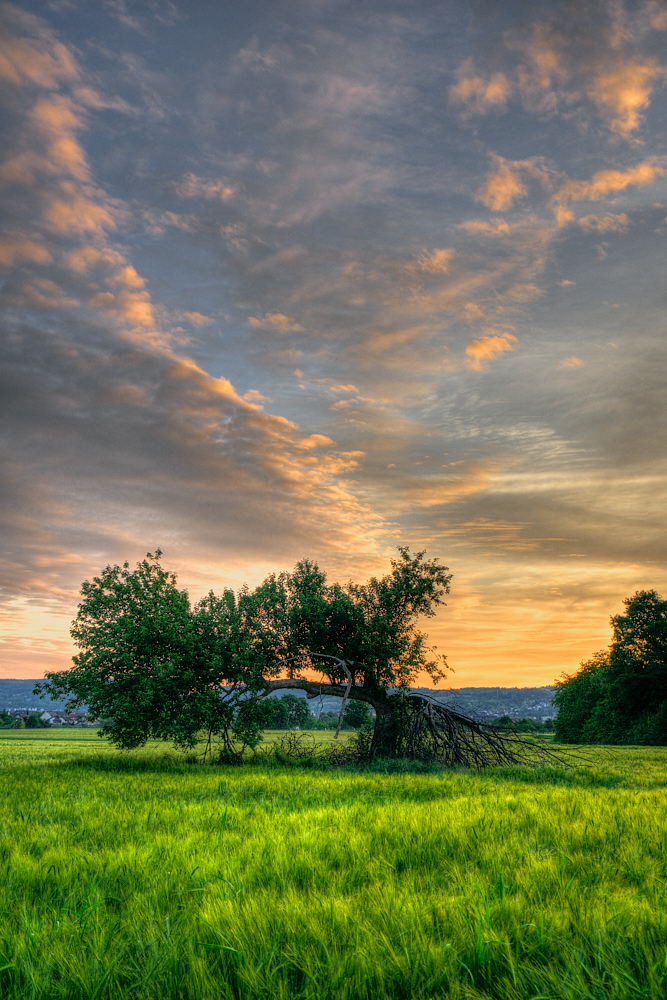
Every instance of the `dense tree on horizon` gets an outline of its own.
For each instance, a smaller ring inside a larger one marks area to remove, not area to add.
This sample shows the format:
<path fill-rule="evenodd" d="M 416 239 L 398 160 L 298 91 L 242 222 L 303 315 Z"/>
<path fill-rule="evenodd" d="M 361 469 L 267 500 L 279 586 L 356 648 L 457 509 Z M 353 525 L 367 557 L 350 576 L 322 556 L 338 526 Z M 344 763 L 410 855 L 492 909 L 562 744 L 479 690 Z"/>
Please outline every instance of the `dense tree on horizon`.
<path fill-rule="evenodd" d="M 558 681 L 553 703 L 558 707 L 555 729 L 556 738 L 563 742 L 584 743 L 635 744 L 667 745 L 667 604 L 655 590 L 637 592 L 624 601 L 626 612 L 611 618 L 613 637 L 609 649 L 598 652 L 592 659 L 582 663 L 579 671 Z"/>

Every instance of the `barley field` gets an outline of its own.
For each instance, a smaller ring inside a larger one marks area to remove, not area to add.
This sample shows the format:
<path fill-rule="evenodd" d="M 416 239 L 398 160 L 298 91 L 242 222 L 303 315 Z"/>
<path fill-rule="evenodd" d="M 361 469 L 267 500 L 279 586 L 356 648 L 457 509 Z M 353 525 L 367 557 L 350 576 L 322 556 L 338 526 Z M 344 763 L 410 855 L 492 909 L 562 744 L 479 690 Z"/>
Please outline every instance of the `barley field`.
<path fill-rule="evenodd" d="M 389 998 L 488 998 L 624 1000 L 667 997 L 667 749 L 627 748 L 597 755 L 569 770 L 403 773 L 398 769 L 326 771 L 285 766 L 220 767 L 191 763 L 155 743 L 136 754 L 119 754 L 90 731 L 9 731 L 0 732 L 0 997 L 123 1000 L 294 998 L 369 1000 Z"/>

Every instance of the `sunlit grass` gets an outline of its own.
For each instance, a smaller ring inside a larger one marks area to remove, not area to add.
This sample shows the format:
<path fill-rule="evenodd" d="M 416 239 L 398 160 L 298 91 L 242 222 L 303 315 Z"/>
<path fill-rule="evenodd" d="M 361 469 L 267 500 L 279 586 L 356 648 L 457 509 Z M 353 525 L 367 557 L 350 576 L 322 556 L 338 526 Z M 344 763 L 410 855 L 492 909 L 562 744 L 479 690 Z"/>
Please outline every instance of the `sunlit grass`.
<path fill-rule="evenodd" d="M 113 751 L 90 730 L 62 732 L 4 732 L 0 737 L 0 864 L 1 875 L 0 997 L 251 999 L 255 997 L 380 998 L 661 998 L 667 997 L 667 750 L 622 749 L 580 768 L 419 775 L 258 767 L 211 767 L 188 763 L 158 744 L 132 755 Z"/>

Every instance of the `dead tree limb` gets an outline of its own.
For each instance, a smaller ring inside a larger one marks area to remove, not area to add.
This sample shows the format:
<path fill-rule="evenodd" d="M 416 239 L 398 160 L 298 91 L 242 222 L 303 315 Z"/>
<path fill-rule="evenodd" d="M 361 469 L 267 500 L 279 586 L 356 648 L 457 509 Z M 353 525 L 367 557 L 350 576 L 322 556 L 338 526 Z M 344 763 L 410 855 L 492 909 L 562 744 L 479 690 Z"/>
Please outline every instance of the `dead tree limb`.
<path fill-rule="evenodd" d="M 261 698 L 279 689 L 303 690 L 308 699 L 324 695 L 340 697 L 342 702 L 336 733 L 338 737 L 348 699 L 363 701 L 372 706 L 376 713 L 375 726 L 369 753 L 370 758 L 403 758 L 479 769 L 492 766 L 539 765 L 551 764 L 557 766 L 572 763 L 571 755 L 556 751 L 543 744 L 464 714 L 434 698 L 419 692 L 399 690 L 391 693 L 382 688 L 360 685 L 354 682 L 354 667 L 366 665 L 332 655 L 308 652 L 282 661 L 280 665 L 301 661 L 329 660 L 336 664 L 347 677 L 347 683 L 323 683 L 296 677 L 267 681 L 263 687 Z"/>

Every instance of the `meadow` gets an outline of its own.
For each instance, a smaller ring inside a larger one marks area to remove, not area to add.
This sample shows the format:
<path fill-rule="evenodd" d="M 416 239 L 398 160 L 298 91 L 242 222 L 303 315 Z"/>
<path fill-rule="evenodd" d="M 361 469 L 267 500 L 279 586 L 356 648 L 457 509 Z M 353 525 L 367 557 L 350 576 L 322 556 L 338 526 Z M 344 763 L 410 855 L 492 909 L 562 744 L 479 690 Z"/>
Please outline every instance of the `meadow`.
<path fill-rule="evenodd" d="M 0 996 L 4 998 L 63 998 L 117 1000 L 296 998 L 379 1000 L 385 998 L 664 999 L 667 994 L 667 749 L 625 748 L 598 755 L 576 767 L 415 774 L 381 765 L 376 771 L 330 770 L 283 766 L 212 766 L 190 763 L 157 743 L 133 754 L 121 754 L 99 740 L 94 730 L 0 732 Z"/>

